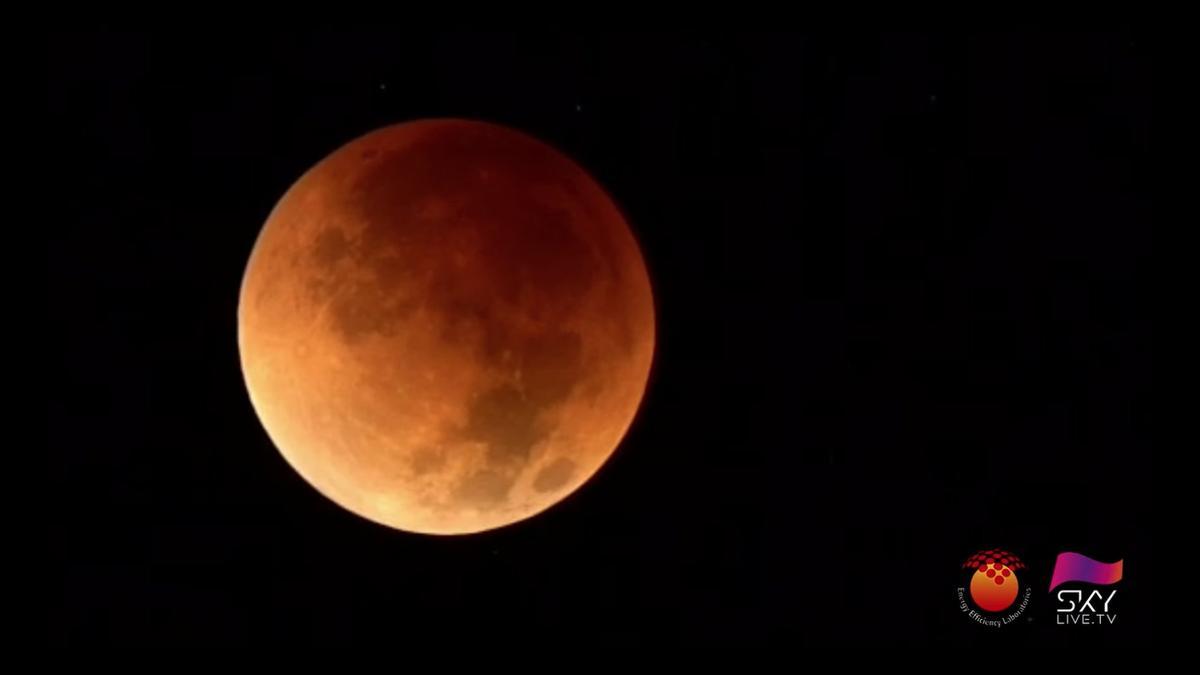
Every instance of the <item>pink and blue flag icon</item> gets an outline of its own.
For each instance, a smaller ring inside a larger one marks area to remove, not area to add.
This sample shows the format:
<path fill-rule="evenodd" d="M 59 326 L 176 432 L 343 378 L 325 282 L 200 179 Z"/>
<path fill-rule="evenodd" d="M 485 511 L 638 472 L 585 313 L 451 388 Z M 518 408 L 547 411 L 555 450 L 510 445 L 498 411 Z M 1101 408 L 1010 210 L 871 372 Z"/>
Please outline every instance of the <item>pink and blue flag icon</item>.
<path fill-rule="evenodd" d="M 1063 552 L 1058 555 L 1050 583 L 1050 591 L 1064 583 L 1075 581 L 1084 582 L 1099 585 L 1109 585 L 1119 582 L 1123 575 L 1123 559 L 1112 563 L 1106 563 L 1098 561 L 1081 554 L 1072 552 Z"/>

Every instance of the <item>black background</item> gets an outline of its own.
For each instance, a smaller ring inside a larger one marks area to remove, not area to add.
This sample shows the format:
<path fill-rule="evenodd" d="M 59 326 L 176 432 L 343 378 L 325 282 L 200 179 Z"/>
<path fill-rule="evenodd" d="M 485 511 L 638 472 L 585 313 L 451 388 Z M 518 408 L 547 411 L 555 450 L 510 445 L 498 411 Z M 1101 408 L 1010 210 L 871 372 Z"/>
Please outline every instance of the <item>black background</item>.
<path fill-rule="evenodd" d="M 1152 632 L 1149 256 L 1149 57 L 1131 35 L 715 35 L 448 34 L 382 29 L 282 34 L 64 33 L 47 38 L 49 120 L 55 126 L 65 223 L 50 230 L 48 253 L 54 393 L 49 404 L 49 442 L 60 479 L 49 531 L 60 574 L 50 625 L 55 643 L 247 645 L 372 643 L 415 647 L 568 644 L 914 644 L 1148 642 Z M 305 169 L 343 143 L 384 124 L 431 116 L 480 118 L 525 130 L 563 149 L 598 177 L 627 213 L 647 259 L 656 294 L 659 340 L 649 392 L 631 432 L 609 463 L 574 496 L 532 520 L 474 537 L 432 538 L 388 530 L 343 511 L 308 487 L 275 452 L 245 395 L 236 348 L 236 302 L 248 251 L 274 202 Z M 1029 563 L 1030 621 L 992 631 L 957 613 L 958 566 L 971 552 L 997 546 L 1015 551 Z M 1047 584 L 1054 555 L 1063 549 L 1127 563 L 1112 630 L 1056 626 Z"/>

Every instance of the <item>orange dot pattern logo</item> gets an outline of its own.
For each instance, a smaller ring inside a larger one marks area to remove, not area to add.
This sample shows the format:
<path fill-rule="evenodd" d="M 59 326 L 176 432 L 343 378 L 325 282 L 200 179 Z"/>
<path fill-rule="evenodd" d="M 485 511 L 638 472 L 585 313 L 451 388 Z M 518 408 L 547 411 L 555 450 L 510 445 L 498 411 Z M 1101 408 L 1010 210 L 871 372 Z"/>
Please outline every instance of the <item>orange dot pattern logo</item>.
<path fill-rule="evenodd" d="M 1018 595 L 1020 587 L 1017 571 L 1024 570 L 1026 566 L 1016 555 L 1002 549 L 992 549 L 975 553 L 962 564 L 964 569 L 975 570 L 971 576 L 969 587 L 971 598 L 980 609 L 989 612 L 1001 612 L 1012 606 Z"/>

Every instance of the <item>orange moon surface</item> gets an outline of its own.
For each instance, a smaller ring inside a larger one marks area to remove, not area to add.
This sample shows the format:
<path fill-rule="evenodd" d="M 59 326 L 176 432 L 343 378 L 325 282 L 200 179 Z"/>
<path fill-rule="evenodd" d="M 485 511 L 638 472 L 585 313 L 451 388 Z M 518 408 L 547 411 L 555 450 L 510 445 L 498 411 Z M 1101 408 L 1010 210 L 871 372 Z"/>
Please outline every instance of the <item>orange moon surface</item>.
<path fill-rule="evenodd" d="M 459 120 L 428 120 L 385 127 L 351 142 L 316 164 L 286 192 L 269 216 L 250 255 L 239 297 L 238 338 L 242 369 L 253 406 L 280 453 L 307 482 L 336 503 L 368 519 L 406 531 L 436 534 L 470 533 L 503 526 L 540 513 L 576 490 L 610 457 L 631 424 L 645 391 L 655 344 L 655 316 L 649 277 L 637 243 L 619 209 L 592 177 L 560 152 L 522 133 L 492 124 Z"/>

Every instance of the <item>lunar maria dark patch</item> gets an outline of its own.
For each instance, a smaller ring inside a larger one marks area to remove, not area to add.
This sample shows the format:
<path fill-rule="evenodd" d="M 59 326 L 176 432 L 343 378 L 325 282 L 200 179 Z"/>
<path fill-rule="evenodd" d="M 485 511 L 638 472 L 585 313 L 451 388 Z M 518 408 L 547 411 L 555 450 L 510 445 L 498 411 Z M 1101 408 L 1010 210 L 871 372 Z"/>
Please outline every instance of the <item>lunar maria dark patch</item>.
<path fill-rule="evenodd" d="M 533 482 L 534 489 L 540 492 L 550 492 L 561 488 L 569 482 L 576 468 L 575 463 L 566 457 L 560 457 L 539 471 Z"/>

